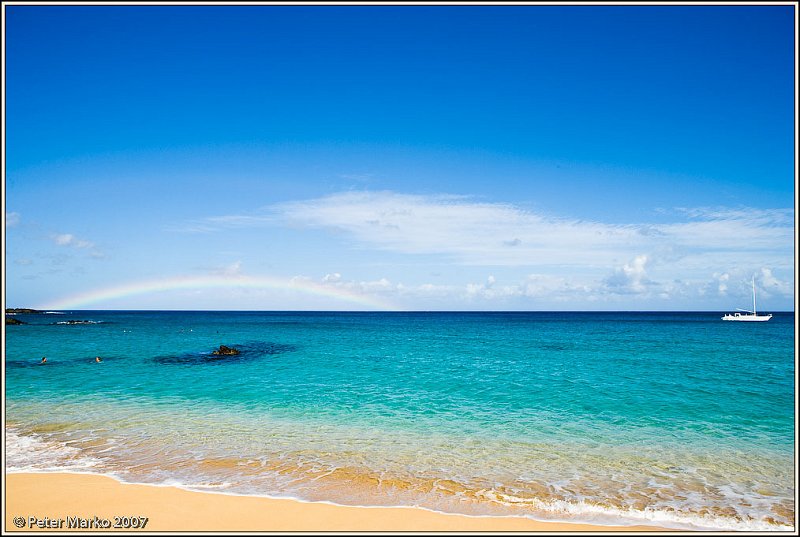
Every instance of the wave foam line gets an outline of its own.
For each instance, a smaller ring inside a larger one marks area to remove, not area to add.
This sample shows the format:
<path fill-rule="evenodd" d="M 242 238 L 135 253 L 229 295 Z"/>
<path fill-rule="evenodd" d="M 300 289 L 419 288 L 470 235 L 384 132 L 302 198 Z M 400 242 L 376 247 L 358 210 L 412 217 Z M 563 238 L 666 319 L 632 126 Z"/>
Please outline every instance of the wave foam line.
<path fill-rule="evenodd" d="M 597 505 L 589 502 L 531 498 L 522 498 L 483 490 L 484 501 L 511 507 L 526 506 L 546 516 L 532 514 L 514 515 L 544 522 L 584 523 L 604 526 L 653 525 L 668 529 L 685 530 L 736 531 L 790 531 L 795 527 L 782 524 L 774 524 L 758 519 L 738 520 L 709 515 L 676 512 L 657 508 L 641 510 L 635 509 L 623 509 Z M 173 477 L 163 479 L 159 482 L 141 481 L 101 468 L 101 461 L 86 454 L 81 450 L 61 442 L 46 441 L 37 435 L 21 435 L 11 428 L 6 426 L 6 441 L 7 473 L 52 473 L 56 472 L 103 475 L 114 479 L 121 483 L 139 484 L 237 496 L 252 496 L 277 499 L 282 498 L 308 503 L 322 503 L 366 508 L 395 507 L 421 508 L 432 512 L 449 513 L 446 509 L 427 508 L 423 502 L 416 502 L 413 506 L 393 503 L 382 505 L 355 505 L 329 500 L 309 500 L 292 494 L 280 495 L 266 494 L 254 491 L 230 490 L 231 482 L 218 483 L 182 481 Z M 510 516 L 493 514 L 479 515 L 467 515 L 463 516 Z"/>
<path fill-rule="evenodd" d="M 5 439 L 6 451 L 6 472 L 72 472 L 85 471 L 96 467 L 98 463 L 96 459 L 87 456 L 79 449 L 60 442 L 48 442 L 35 435 L 21 435 L 7 426 Z"/>
<path fill-rule="evenodd" d="M 484 497 L 501 505 L 515 506 L 526 505 L 539 511 L 558 517 L 549 521 L 611 525 L 626 525 L 651 524 L 667 528 L 690 530 L 733 531 L 780 531 L 793 530 L 793 526 L 773 524 L 763 520 L 742 520 L 728 519 L 716 516 L 684 513 L 656 508 L 643 509 L 623 509 L 597 505 L 586 501 L 548 500 L 531 499 L 488 493 Z M 602 521 L 596 517 L 603 517 Z M 532 517 L 537 520 L 546 520 Z"/>

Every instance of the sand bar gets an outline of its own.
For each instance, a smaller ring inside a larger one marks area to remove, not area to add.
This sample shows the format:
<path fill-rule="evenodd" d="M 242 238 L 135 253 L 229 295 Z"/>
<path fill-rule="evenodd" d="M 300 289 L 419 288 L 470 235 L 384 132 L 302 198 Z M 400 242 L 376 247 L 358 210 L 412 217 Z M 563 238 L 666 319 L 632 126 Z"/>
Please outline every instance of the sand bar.
<path fill-rule="evenodd" d="M 438 513 L 415 508 L 395 508 L 387 507 L 365 508 L 277 499 L 187 491 L 179 488 L 121 483 L 109 477 L 97 475 L 56 473 L 17 473 L 6 475 L 6 531 L 99 531 L 91 528 L 69 529 L 68 525 L 76 521 L 75 517 L 85 520 L 105 519 L 114 525 L 114 517 L 147 517 L 146 531 L 305 531 L 316 532 L 339 531 L 483 531 L 487 532 L 584 531 L 664 531 L 658 527 L 636 526 L 620 527 L 533 521 L 525 518 L 503 517 L 476 517 Z M 29 527 L 31 516 L 55 526 L 62 519 L 61 527 L 41 528 Z M 21 530 L 14 525 L 15 517 L 25 517 L 25 527 Z"/>

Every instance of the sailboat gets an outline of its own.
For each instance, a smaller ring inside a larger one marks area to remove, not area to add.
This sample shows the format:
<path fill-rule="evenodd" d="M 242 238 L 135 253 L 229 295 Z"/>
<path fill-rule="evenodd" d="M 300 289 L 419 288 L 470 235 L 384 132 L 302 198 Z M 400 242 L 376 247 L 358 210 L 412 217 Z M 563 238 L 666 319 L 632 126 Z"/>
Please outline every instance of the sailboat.
<path fill-rule="evenodd" d="M 752 287 L 753 291 L 753 309 L 752 311 L 736 308 L 740 310 L 732 314 L 724 314 L 721 319 L 725 321 L 750 321 L 761 322 L 768 321 L 772 318 L 772 314 L 758 315 L 756 309 L 756 295 L 754 277 L 753 275 Z"/>

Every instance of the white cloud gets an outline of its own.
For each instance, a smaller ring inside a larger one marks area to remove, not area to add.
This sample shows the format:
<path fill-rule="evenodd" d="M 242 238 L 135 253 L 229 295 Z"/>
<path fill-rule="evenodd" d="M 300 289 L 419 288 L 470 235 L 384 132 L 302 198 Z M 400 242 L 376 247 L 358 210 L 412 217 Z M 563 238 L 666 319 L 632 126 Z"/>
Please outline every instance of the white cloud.
<path fill-rule="evenodd" d="M 627 250 L 630 243 L 642 243 L 642 237 L 634 226 L 616 225 L 546 217 L 506 204 L 479 203 L 457 196 L 421 196 L 382 192 L 347 192 L 318 199 L 279 205 L 274 208 L 293 224 L 344 231 L 362 243 L 382 249 L 411 254 L 443 254 L 462 264 L 485 265 L 557 265 L 567 263 L 608 263 Z"/>
<path fill-rule="evenodd" d="M 774 295 L 788 296 L 792 296 L 794 290 L 792 282 L 778 279 L 773 274 L 771 269 L 765 267 L 760 270 L 762 277 L 757 280 L 757 283 L 762 290 L 762 293 L 767 297 Z"/>
<path fill-rule="evenodd" d="M 452 285 L 448 285 L 426 283 L 413 287 L 402 287 L 406 295 L 414 295 L 423 298 L 443 298 L 456 296 L 458 288 Z"/>
<path fill-rule="evenodd" d="M 487 279 L 485 283 L 475 284 L 477 283 L 471 283 L 467 284 L 466 289 L 467 296 L 473 297 L 474 296 L 480 296 L 486 298 L 491 298 L 494 294 L 492 287 L 496 281 L 495 277 L 490 275 Z"/>
<path fill-rule="evenodd" d="M 728 280 L 730 279 L 730 275 L 727 273 L 719 274 L 715 273 L 714 276 L 717 280 L 719 282 L 717 288 L 718 294 L 723 296 L 727 293 L 728 285 Z"/>
<path fill-rule="evenodd" d="M 773 225 L 792 225 L 794 214 L 792 209 L 759 209 L 747 207 L 740 207 L 736 208 L 722 207 L 711 208 L 707 207 L 698 207 L 694 208 L 676 208 L 676 211 L 683 213 L 692 218 L 707 220 L 727 221 L 734 220 L 740 221 L 745 220 L 762 224 Z"/>
<path fill-rule="evenodd" d="M 272 209 L 292 224 L 334 230 L 348 234 L 361 245 L 408 254 L 439 254 L 458 264 L 493 266 L 582 266 L 608 269 L 639 255 L 647 255 L 649 260 L 681 262 L 685 268 L 720 269 L 733 258 L 741 259 L 745 256 L 773 266 L 789 262 L 792 256 L 793 212 L 789 209 L 681 209 L 678 214 L 681 221 L 661 224 L 642 223 L 620 224 L 561 218 L 539 214 L 509 204 L 476 202 L 467 198 L 447 195 L 423 196 L 384 192 L 347 192 L 316 199 L 278 205 Z M 630 270 L 643 270 L 631 265 Z"/>
<path fill-rule="evenodd" d="M 81 249 L 86 248 L 91 248 L 95 245 L 91 242 L 86 240 L 80 239 L 71 234 L 59 234 L 52 237 L 52 238 L 55 243 L 60 246 L 67 246 Z"/>
<path fill-rule="evenodd" d="M 482 282 L 435 284 L 429 283 L 417 284 L 392 281 L 385 277 L 367 281 L 349 280 L 337 272 L 318 279 L 302 275 L 292 278 L 293 283 L 306 282 L 349 291 L 364 296 L 370 296 L 408 304 L 413 309 L 441 307 L 445 309 L 460 308 L 518 309 L 557 308 L 573 309 L 600 304 L 630 304 L 652 307 L 658 303 L 672 308 L 694 304 L 700 296 L 711 299 L 722 296 L 726 299 L 718 306 L 730 306 L 731 300 L 747 302 L 750 298 L 750 281 L 741 270 L 734 277 L 727 273 L 719 273 L 696 280 L 674 279 L 654 282 L 648 274 L 651 263 L 647 256 L 639 255 L 616 268 L 609 277 L 593 277 L 591 275 L 532 273 L 522 277 L 513 276 L 500 279 L 491 274 Z M 775 278 L 769 269 L 764 269 L 757 278 L 760 297 L 767 299 L 772 296 L 792 297 L 792 283 Z M 719 291 L 720 282 L 728 282 L 736 280 L 734 297 Z"/>
<path fill-rule="evenodd" d="M 612 223 L 555 217 L 506 203 L 487 203 L 463 196 L 441 195 L 415 195 L 387 192 L 346 192 L 314 199 L 278 204 L 264 209 L 264 215 L 220 216 L 202 220 L 203 225 L 231 228 L 281 223 L 296 228 L 330 230 L 352 247 L 419 256 L 420 270 L 408 272 L 409 281 L 391 282 L 387 277 L 365 281 L 348 280 L 333 271 L 315 283 L 349 289 L 355 292 L 407 299 L 415 304 L 445 300 L 476 301 L 582 304 L 607 301 L 643 305 L 643 300 L 670 301 L 681 299 L 690 305 L 700 297 L 725 305 L 750 293 L 745 284 L 757 272 L 762 296 L 793 296 L 794 214 L 792 209 L 716 208 L 683 208 L 659 214 L 659 222 Z M 464 281 L 458 270 L 448 271 L 437 284 L 416 280 L 431 256 L 439 256 L 434 262 L 450 266 L 495 267 L 485 281 Z"/>
<path fill-rule="evenodd" d="M 297 275 L 293 277 L 289 280 L 290 285 L 298 285 L 302 284 L 306 282 L 313 282 L 313 279 L 307 276 L 303 275 Z"/>
<path fill-rule="evenodd" d="M 374 280 L 365 281 L 345 280 L 340 273 L 327 274 L 319 280 L 303 275 L 294 276 L 290 281 L 293 285 L 305 282 L 309 282 L 333 288 L 344 289 L 356 293 L 364 295 L 379 295 L 383 296 L 392 295 L 399 295 L 406 292 L 405 287 L 401 284 L 395 284 L 385 277 Z"/>
<path fill-rule="evenodd" d="M 617 292 L 641 293 L 645 291 L 647 285 L 651 283 L 647 278 L 646 269 L 648 262 L 648 256 L 643 254 L 637 256 L 630 262 L 615 270 L 613 274 L 604 281 L 610 289 Z"/>
<path fill-rule="evenodd" d="M 72 234 L 68 233 L 62 234 L 54 234 L 50 236 L 51 240 L 58 246 L 80 250 L 85 250 L 87 255 L 91 258 L 96 259 L 105 259 L 107 258 L 106 254 L 97 249 L 94 243 L 85 239 L 79 238 Z"/>
<path fill-rule="evenodd" d="M 242 275 L 242 262 L 238 260 L 226 266 L 216 267 L 210 270 L 212 274 L 224 276 L 229 277 L 237 277 Z"/>
<path fill-rule="evenodd" d="M 556 275 L 535 273 L 528 275 L 521 287 L 521 291 L 524 297 L 537 298 L 558 296 L 562 296 L 564 292 L 571 294 L 578 292 L 586 293 L 589 289 L 586 285 L 579 285 L 567 282 L 565 277 Z"/>
<path fill-rule="evenodd" d="M 14 227 L 18 225 L 21 219 L 20 214 L 16 212 L 6 213 L 5 220 L 5 224 L 7 228 Z"/>
<path fill-rule="evenodd" d="M 327 274 L 323 279 L 323 282 L 328 282 L 332 283 L 337 282 L 341 280 L 341 274 L 339 273 L 335 273 L 331 274 Z"/>
<path fill-rule="evenodd" d="M 379 280 L 373 281 L 359 282 L 358 286 L 362 292 L 368 293 L 379 292 L 383 292 L 395 290 L 397 287 L 391 283 L 388 279 L 384 278 L 380 278 Z"/>

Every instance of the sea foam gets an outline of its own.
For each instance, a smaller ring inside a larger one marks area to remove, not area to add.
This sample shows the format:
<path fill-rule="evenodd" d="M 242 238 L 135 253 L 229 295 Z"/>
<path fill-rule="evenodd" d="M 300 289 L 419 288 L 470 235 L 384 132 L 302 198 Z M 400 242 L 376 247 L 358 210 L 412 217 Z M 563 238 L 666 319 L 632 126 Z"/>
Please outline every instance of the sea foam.
<path fill-rule="evenodd" d="M 12 428 L 7 427 L 5 443 L 6 447 L 6 472 L 63 472 L 90 471 L 97 466 L 98 462 L 95 458 L 88 456 L 79 449 L 60 442 L 45 440 L 36 434 L 24 435 L 20 434 Z"/>

